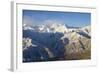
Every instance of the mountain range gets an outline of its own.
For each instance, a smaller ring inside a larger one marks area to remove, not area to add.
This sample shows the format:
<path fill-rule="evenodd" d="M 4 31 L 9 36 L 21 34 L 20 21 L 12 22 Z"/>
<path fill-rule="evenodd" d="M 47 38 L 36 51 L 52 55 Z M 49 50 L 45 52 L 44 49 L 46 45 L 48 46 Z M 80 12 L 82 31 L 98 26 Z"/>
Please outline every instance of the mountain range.
<path fill-rule="evenodd" d="M 27 24 L 23 24 L 23 62 L 27 62 L 48 61 L 65 60 L 75 60 L 86 59 L 90 59 L 91 57 L 91 27 L 90 25 L 83 27 L 71 27 L 67 26 L 64 24 L 59 24 L 53 23 L 55 24 L 44 24 L 40 25 L 30 26 Z"/>

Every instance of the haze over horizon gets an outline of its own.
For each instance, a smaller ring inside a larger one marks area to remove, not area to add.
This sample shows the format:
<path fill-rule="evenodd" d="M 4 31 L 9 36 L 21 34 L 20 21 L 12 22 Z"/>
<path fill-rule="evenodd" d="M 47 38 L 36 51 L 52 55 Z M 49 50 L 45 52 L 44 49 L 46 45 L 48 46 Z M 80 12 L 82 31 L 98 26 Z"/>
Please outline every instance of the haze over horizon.
<path fill-rule="evenodd" d="M 84 26 L 91 25 L 91 13 L 87 13 L 73 12 L 65 12 L 51 11 L 45 11 L 31 10 L 23 10 L 23 24 L 35 25 L 42 24 L 50 24 L 55 23 L 60 24 L 64 24 L 68 26 L 77 27 L 83 27 Z"/>

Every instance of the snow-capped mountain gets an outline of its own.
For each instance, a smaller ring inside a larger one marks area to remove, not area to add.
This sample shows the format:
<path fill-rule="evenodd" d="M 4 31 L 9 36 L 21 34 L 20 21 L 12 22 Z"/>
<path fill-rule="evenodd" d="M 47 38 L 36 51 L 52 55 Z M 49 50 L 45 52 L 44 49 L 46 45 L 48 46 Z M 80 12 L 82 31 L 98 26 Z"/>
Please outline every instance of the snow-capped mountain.
<path fill-rule="evenodd" d="M 52 24 L 46 24 L 33 26 L 29 26 L 26 24 L 23 25 L 23 30 L 33 30 L 37 32 L 49 32 L 54 33 L 58 32 L 63 33 L 70 31 L 69 30 L 65 25 L 59 24 L 54 24 L 56 23 Z"/>
<path fill-rule="evenodd" d="M 29 30 L 42 33 L 63 33 L 64 36 L 62 38 L 66 37 L 70 39 L 71 40 L 76 40 L 80 38 L 86 37 L 87 38 L 91 38 L 91 26 L 90 25 L 80 28 L 75 28 L 71 27 L 73 28 L 70 27 L 70 28 L 63 24 L 59 24 L 53 23 L 55 24 L 45 24 L 41 25 L 29 26 L 26 24 L 23 25 L 23 30 Z"/>
<path fill-rule="evenodd" d="M 70 37 L 68 38 L 73 39 L 71 38 L 72 36 L 74 41 L 76 38 L 85 37 L 90 37 L 91 35 L 91 26 L 90 25 L 80 28 L 70 28 L 63 24 L 59 24 L 53 23 L 55 24 L 45 24 L 41 25 L 29 26 L 26 24 L 23 25 L 23 30 L 31 30 L 37 32 L 39 32 L 44 33 L 42 32 L 49 33 L 54 33 L 59 32 L 57 33 L 62 33 L 65 35 L 62 37 Z"/>
<path fill-rule="evenodd" d="M 77 60 L 75 59 L 90 59 L 91 53 L 90 54 L 91 50 L 91 27 L 90 25 L 80 28 L 74 28 L 74 27 L 72 28 L 67 26 L 63 24 L 59 24 L 53 23 L 55 24 L 46 24 L 40 25 L 30 26 L 26 24 L 23 24 L 23 58 L 24 58 L 23 60 L 24 62 L 33 61 L 31 62 L 35 61 L 39 61 L 54 60 L 58 60 L 65 59 L 63 60 L 67 59 L 68 60 L 73 59 Z"/>
<path fill-rule="evenodd" d="M 34 30 L 34 28 L 33 28 L 27 24 L 23 24 L 23 30 Z"/>

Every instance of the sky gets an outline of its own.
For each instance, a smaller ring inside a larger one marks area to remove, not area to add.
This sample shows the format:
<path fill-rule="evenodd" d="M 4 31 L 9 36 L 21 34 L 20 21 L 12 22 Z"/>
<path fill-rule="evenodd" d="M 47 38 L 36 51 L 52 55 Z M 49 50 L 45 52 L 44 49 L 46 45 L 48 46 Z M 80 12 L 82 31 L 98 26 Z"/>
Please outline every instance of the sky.
<path fill-rule="evenodd" d="M 56 23 L 60 24 L 64 24 L 68 26 L 78 27 L 82 27 L 88 25 L 92 24 L 91 23 L 91 13 L 84 13 L 80 12 L 82 13 L 78 12 L 65 12 L 51 11 L 43 11 L 29 10 L 23 10 L 23 23 L 26 24 L 32 25 L 47 24 Z"/>

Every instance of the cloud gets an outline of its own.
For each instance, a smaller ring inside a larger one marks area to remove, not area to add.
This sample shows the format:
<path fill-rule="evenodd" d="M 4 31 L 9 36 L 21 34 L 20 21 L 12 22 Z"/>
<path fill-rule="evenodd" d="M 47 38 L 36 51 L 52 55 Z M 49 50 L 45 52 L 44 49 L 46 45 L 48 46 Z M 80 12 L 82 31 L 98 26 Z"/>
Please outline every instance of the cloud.
<path fill-rule="evenodd" d="M 23 24 L 33 25 L 32 24 L 34 23 L 34 19 L 28 16 L 24 16 L 23 19 Z"/>
<path fill-rule="evenodd" d="M 39 25 L 43 24 L 41 25 L 46 24 L 55 24 L 53 23 L 58 24 L 63 24 L 63 22 L 61 20 L 53 19 L 41 20 L 41 21 L 37 19 L 33 18 L 35 17 L 29 16 L 24 16 L 23 19 L 23 24 L 26 24 L 30 26 Z"/>
<path fill-rule="evenodd" d="M 50 20 L 44 20 L 44 22 L 42 23 L 47 24 L 55 24 L 53 23 L 58 24 L 63 24 L 63 22 L 59 20 L 50 19 L 52 20 L 48 19 Z"/>

